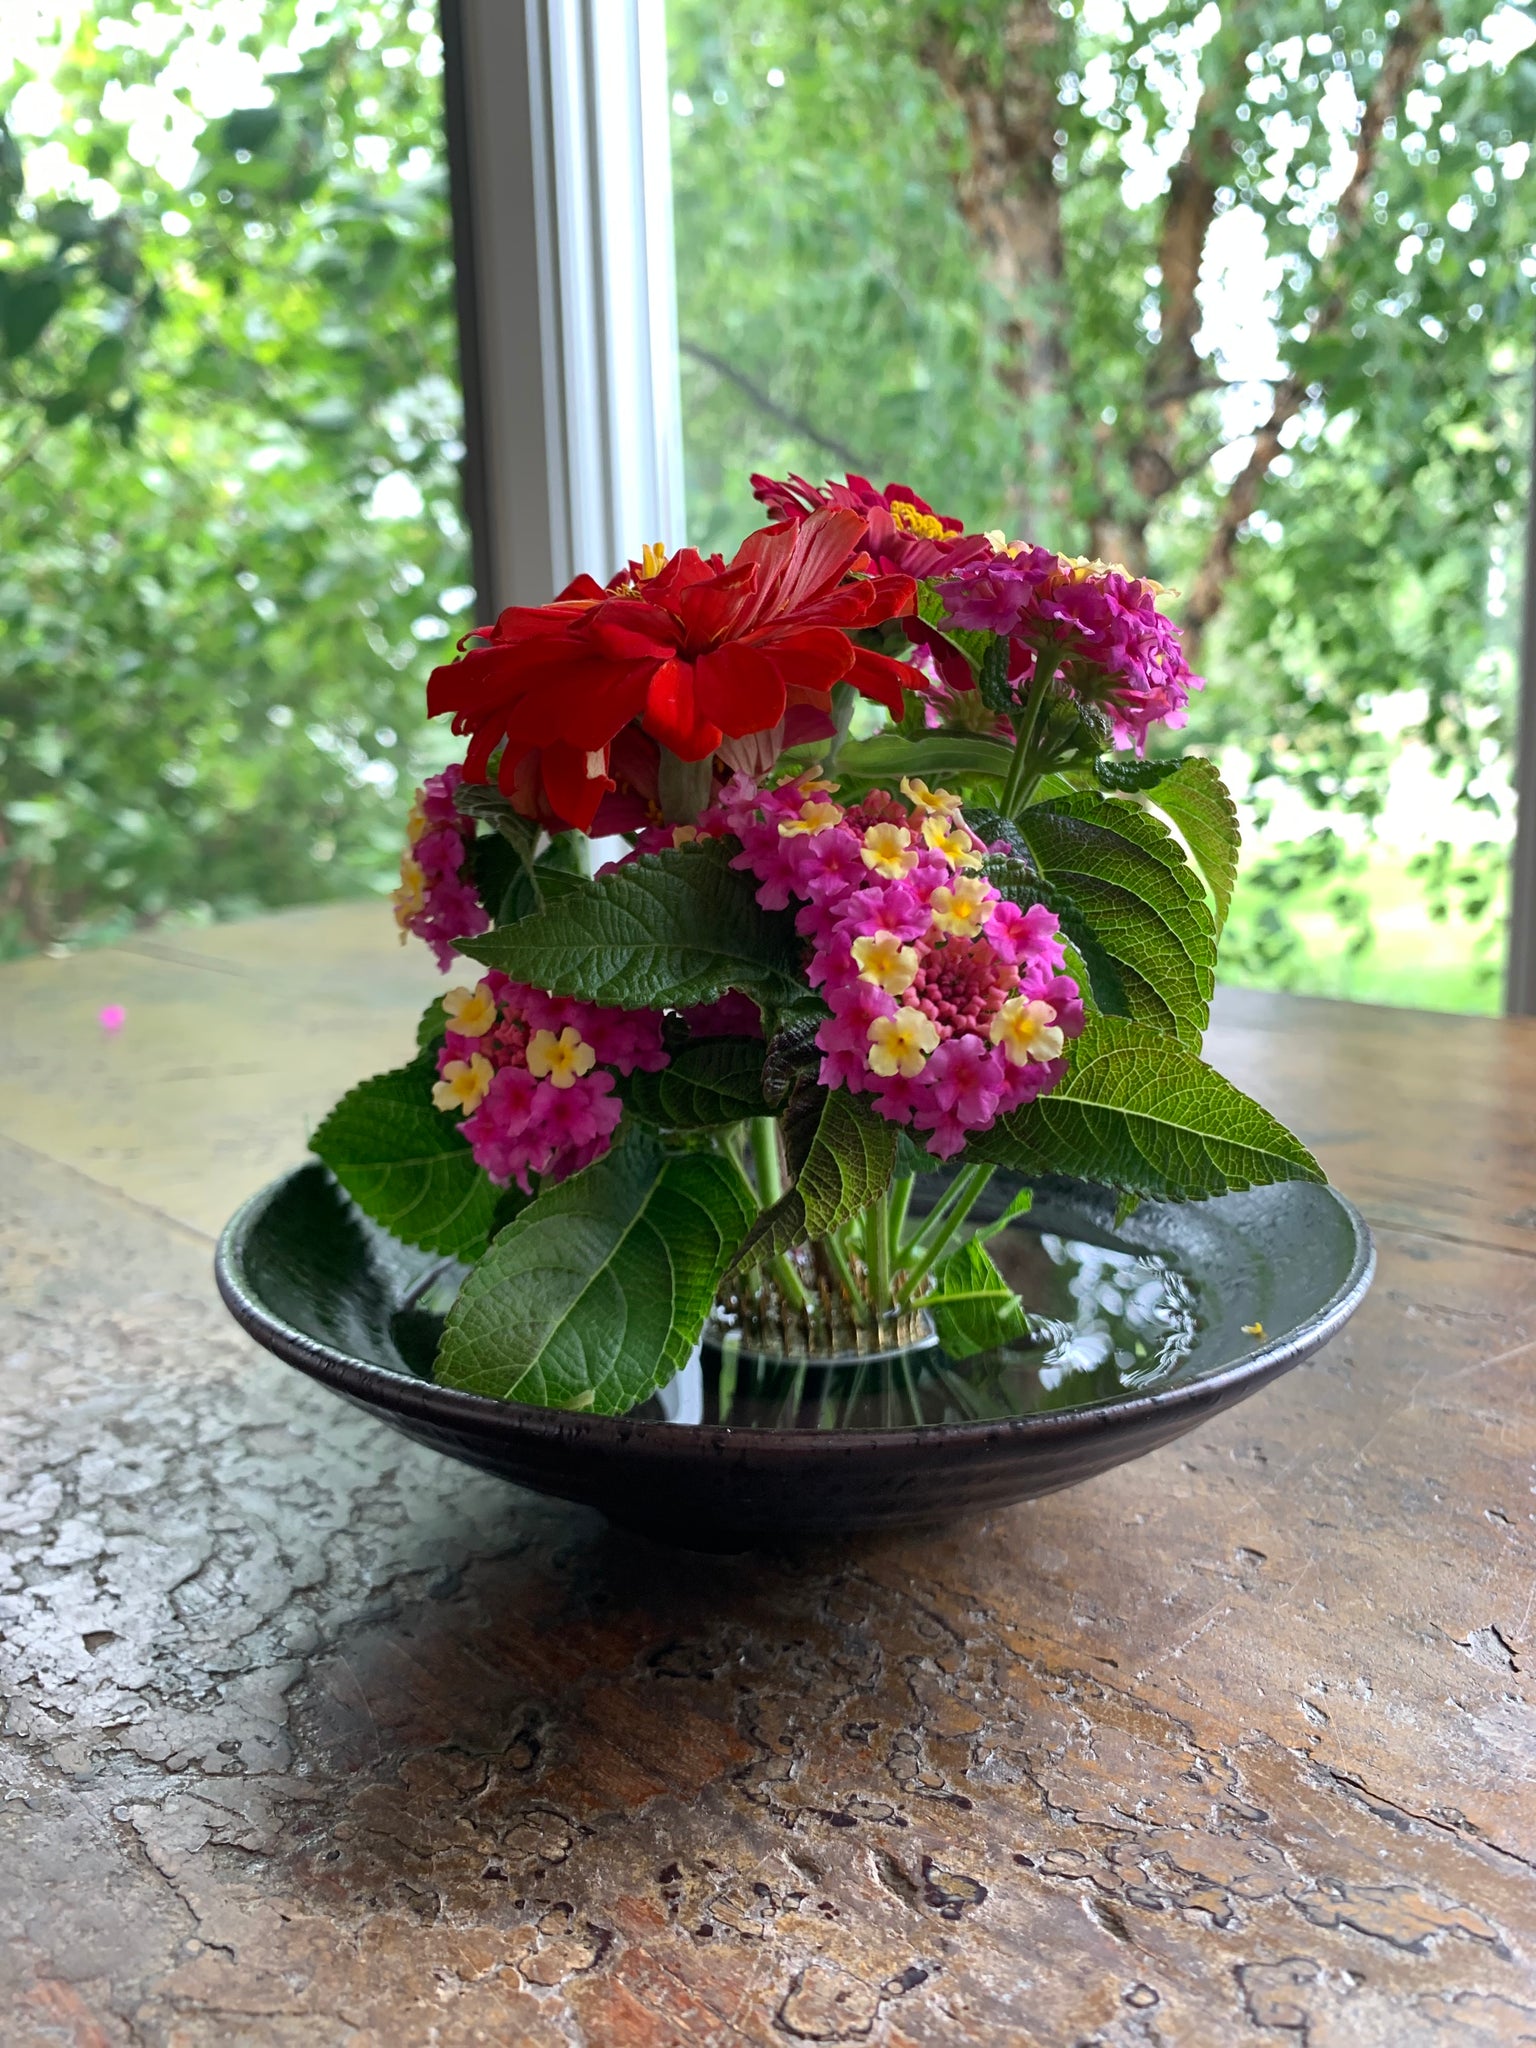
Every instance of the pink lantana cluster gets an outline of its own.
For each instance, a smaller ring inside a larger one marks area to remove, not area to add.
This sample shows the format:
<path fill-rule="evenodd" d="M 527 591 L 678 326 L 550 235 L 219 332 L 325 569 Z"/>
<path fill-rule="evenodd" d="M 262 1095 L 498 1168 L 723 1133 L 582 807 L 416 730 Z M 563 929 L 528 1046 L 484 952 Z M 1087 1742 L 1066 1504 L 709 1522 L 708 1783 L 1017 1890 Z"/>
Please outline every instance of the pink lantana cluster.
<path fill-rule="evenodd" d="M 1176 627 L 1156 609 L 1162 586 L 1103 563 L 1067 559 L 1041 547 L 1026 546 L 968 565 L 935 585 L 952 626 L 1008 635 L 1013 643 L 1013 673 L 1024 679 L 1053 668 L 1064 687 L 1083 702 L 1097 706 L 1111 718 L 1115 743 L 1144 753 L 1149 727 L 1160 722 L 1176 728 L 1184 725 L 1189 692 L 1204 685 L 1189 669 Z"/>
<path fill-rule="evenodd" d="M 498 1185 L 515 1180 L 527 1193 L 531 1174 L 551 1182 L 565 1179 L 607 1151 L 623 1112 L 613 1077 L 640 1069 L 653 1072 L 667 1065 L 660 1012 L 618 1009 L 551 995 L 492 971 L 474 989 L 450 989 L 442 1003 L 449 1023 L 431 1096 L 438 1109 L 463 1113 L 462 1131 L 477 1162 Z"/>
<path fill-rule="evenodd" d="M 738 776 L 704 824 L 735 833 L 744 849 L 733 864 L 758 878 L 758 903 L 772 911 L 799 902 L 795 928 L 812 944 L 807 980 L 822 991 L 833 1013 L 818 1030 L 822 1083 L 872 1095 L 877 1112 L 924 1135 L 929 1152 L 942 1159 L 957 1153 L 971 1134 L 1053 1087 L 1065 1073 L 1064 1043 L 1083 1029 L 1084 1008 L 1077 983 L 1065 973 L 1056 915 L 1041 906 L 1021 909 L 978 873 L 986 849 L 965 824 L 956 797 L 915 780 L 902 781 L 905 802 L 878 790 L 850 808 L 835 803 L 831 786 L 805 778 L 767 791 Z"/>
<path fill-rule="evenodd" d="M 475 832 L 474 822 L 457 811 L 453 793 L 463 781 L 463 769 L 458 764 L 428 779 L 417 793 L 407 820 L 407 845 L 400 862 L 401 883 L 394 893 L 394 909 L 402 944 L 412 934 L 429 943 L 441 971 L 447 972 L 452 964 L 455 940 L 476 936 L 489 928 L 491 920 L 482 906 L 467 869 L 468 848 Z"/>

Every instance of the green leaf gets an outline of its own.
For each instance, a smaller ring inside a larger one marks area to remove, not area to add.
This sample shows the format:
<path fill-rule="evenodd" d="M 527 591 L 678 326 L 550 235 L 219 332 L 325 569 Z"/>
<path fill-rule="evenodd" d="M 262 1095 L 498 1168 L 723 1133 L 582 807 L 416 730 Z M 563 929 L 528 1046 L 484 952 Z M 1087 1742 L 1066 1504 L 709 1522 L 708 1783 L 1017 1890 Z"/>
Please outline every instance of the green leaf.
<path fill-rule="evenodd" d="M 1065 890 L 1119 974 L 1128 1013 L 1197 1047 L 1208 1021 L 1215 966 L 1215 929 L 1203 888 L 1169 829 L 1139 806 L 1087 791 L 1027 808 L 1017 827 L 1045 883 Z M 1078 932 L 1070 933 L 1082 951 Z"/>
<path fill-rule="evenodd" d="M 1237 874 L 1241 835 L 1236 808 L 1213 761 L 1191 754 L 1172 761 L 1122 761 L 1107 757 L 1095 763 L 1096 778 L 1104 789 L 1138 794 L 1168 817 L 1184 839 L 1215 900 L 1217 936 L 1225 925 Z"/>
<path fill-rule="evenodd" d="M 736 842 L 709 841 L 650 855 L 570 891 L 558 904 L 465 944 L 459 950 L 519 981 L 560 994 L 627 1008 L 689 1006 L 712 1001 L 733 987 L 775 1003 L 804 993 L 792 914 L 763 912 L 755 901 L 756 880 L 729 867 Z"/>
<path fill-rule="evenodd" d="M 785 1115 L 785 1150 L 795 1178 L 793 1187 L 759 1217 L 732 1262 L 737 1267 L 758 1263 L 807 1239 L 820 1237 L 862 1212 L 889 1188 L 896 1161 L 898 1127 L 878 1115 L 865 1097 L 806 1083 L 795 1091 Z"/>
<path fill-rule="evenodd" d="M 1054 1092 L 1008 1115 L 972 1140 L 967 1155 L 1035 1175 L 1058 1172 L 1142 1196 L 1184 1200 L 1285 1180 L 1324 1180 L 1324 1175 L 1305 1147 L 1272 1116 L 1170 1036 L 1144 1023 L 1118 1018 L 1092 1019 L 1070 1049 L 1070 1070 Z"/>
<path fill-rule="evenodd" d="M 920 1302 L 931 1316 L 945 1352 L 955 1361 L 1029 1337 L 1028 1322 L 1019 1298 L 1003 1278 L 979 1237 L 971 1237 L 934 1267 L 935 1292 Z"/>
<path fill-rule="evenodd" d="M 1017 709 L 1016 701 L 1008 686 L 1008 672 L 1010 656 L 1010 641 L 1005 634 L 982 635 L 986 643 L 977 671 L 977 688 L 983 704 L 996 713 L 1007 713 Z"/>
<path fill-rule="evenodd" d="M 1014 753 L 1010 743 L 985 735 L 930 733 L 914 740 L 886 732 L 869 739 L 847 743 L 838 755 L 836 772 L 840 780 L 863 790 L 876 786 L 896 790 L 903 776 L 918 776 L 941 783 L 947 778 L 998 783 L 1005 782 Z"/>
<path fill-rule="evenodd" d="M 63 291 L 58 279 L 45 271 L 9 278 L 3 300 L 4 356 L 14 359 L 28 353 L 63 304 Z"/>
<path fill-rule="evenodd" d="M 423 1055 L 406 1067 L 372 1077 L 346 1094 L 315 1132 L 310 1146 L 364 1212 L 406 1243 L 472 1261 L 484 1250 L 499 1191 L 475 1162 L 457 1118 L 434 1108 L 430 1092 L 436 1077 L 435 1060 Z"/>
<path fill-rule="evenodd" d="M 1066 968 L 1102 1014 L 1131 1014 L 1125 983 L 1117 964 L 1072 896 L 1043 879 L 1025 858 L 1003 854 L 987 857 L 982 872 L 1006 897 L 1024 909 L 1039 904 L 1051 910 L 1059 920 L 1061 936 L 1069 942 L 1077 961 L 1068 960 Z"/>
<path fill-rule="evenodd" d="M 416 1041 L 418 1052 L 424 1052 L 437 1046 L 444 1036 L 447 1028 L 447 1019 L 441 997 L 435 997 L 424 1010 L 416 1028 Z"/>
<path fill-rule="evenodd" d="M 645 1123 L 664 1129 L 695 1130 L 715 1128 L 767 1112 L 762 1087 L 765 1047 L 761 1040 L 726 1037 L 686 1044 L 674 1055 L 669 1066 L 658 1073 L 635 1072 L 623 1086 L 630 1112 Z"/>
<path fill-rule="evenodd" d="M 1148 792 L 1148 800 L 1164 813 L 1182 836 L 1209 887 L 1215 904 L 1215 928 L 1218 938 L 1225 925 L 1237 877 L 1241 840 L 1237 810 L 1214 762 L 1199 756 L 1188 756 L 1173 773 Z"/>
<path fill-rule="evenodd" d="M 506 1400 L 615 1415 L 627 1411 L 679 1371 L 697 1340 L 732 1252 L 751 1215 L 747 1190 L 730 1162 L 702 1152 L 669 1157 L 655 1139 L 633 1131 L 609 1153 L 558 1187 L 542 1193 L 507 1226 L 467 1279 L 447 1320 L 435 1370 L 438 1383 Z"/>

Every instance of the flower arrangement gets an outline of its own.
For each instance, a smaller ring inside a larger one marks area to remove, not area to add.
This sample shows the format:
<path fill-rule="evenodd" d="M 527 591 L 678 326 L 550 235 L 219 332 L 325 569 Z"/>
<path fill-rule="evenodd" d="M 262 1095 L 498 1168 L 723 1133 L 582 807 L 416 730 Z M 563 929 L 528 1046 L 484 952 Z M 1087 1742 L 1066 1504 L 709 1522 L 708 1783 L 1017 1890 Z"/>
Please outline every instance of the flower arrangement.
<path fill-rule="evenodd" d="M 730 559 L 651 547 L 604 584 L 582 575 L 551 604 L 507 609 L 428 679 L 428 706 L 468 742 L 462 764 L 428 780 L 413 804 L 395 906 L 401 933 L 475 966 L 426 1010 L 413 1060 L 352 1090 L 317 1131 L 313 1147 L 361 1209 L 401 1239 L 466 1266 L 435 1367 L 440 1382 L 538 1405 L 623 1413 L 683 1367 L 708 1323 L 759 1347 L 814 1360 L 937 1340 L 954 1360 L 1027 1338 L 1028 1314 L 987 1244 L 1031 1199 L 1026 1185 L 986 1224 L 973 1220 L 992 1173 L 1077 1176 L 1138 1199 L 1187 1200 L 1320 1172 L 1298 1140 L 1199 1059 L 1239 847 L 1234 809 L 1211 761 L 1148 744 L 1183 723 L 1193 677 L 1155 585 L 1120 569 L 969 531 L 903 486 L 752 479 L 771 518 Z"/>

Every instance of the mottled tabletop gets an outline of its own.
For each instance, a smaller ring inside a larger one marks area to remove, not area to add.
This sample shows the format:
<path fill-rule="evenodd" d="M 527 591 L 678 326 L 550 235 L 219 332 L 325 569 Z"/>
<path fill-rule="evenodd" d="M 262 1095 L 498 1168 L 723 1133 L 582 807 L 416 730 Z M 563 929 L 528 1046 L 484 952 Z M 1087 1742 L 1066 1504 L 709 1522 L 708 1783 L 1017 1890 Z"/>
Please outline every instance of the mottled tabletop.
<path fill-rule="evenodd" d="M 660 1548 L 419 1449 L 258 1351 L 221 1314 L 210 1278 L 213 1235 L 240 1198 L 302 1155 L 306 1132 L 351 1079 L 402 1058 L 432 975 L 368 905 L 289 915 L 0 969 L 0 2036 L 9 2048 L 362 2044 L 1038 2044 L 1038 2048 L 1536 2043 L 1536 1026 L 1226 994 L 1209 1042 L 1214 1061 L 1298 1128 L 1377 1231 L 1381 1273 L 1362 1314 L 1320 1357 L 1177 1445 L 1054 1498 L 930 1531 L 795 1545 L 726 1560 Z"/>

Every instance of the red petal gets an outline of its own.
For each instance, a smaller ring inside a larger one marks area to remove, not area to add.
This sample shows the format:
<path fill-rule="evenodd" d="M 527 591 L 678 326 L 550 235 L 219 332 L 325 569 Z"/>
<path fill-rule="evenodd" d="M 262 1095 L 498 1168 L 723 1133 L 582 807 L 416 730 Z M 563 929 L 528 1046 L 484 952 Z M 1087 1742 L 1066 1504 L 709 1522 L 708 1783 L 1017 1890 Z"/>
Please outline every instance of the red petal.
<path fill-rule="evenodd" d="M 698 659 L 694 671 L 698 713 L 735 739 L 774 728 L 785 713 L 785 683 L 778 664 L 756 648 L 738 640 Z"/>
<path fill-rule="evenodd" d="M 829 627 L 800 627 L 769 633 L 750 644 L 772 661 L 784 685 L 824 693 L 847 673 L 852 664 L 854 649 L 846 634 Z"/>
<path fill-rule="evenodd" d="M 616 786 L 606 774 L 593 775 L 589 771 L 590 755 L 560 742 L 541 750 L 540 763 L 543 787 L 555 812 L 572 827 L 584 831 L 588 829 L 603 796 Z"/>
<path fill-rule="evenodd" d="M 846 679 L 863 695 L 882 704 L 896 720 L 900 720 L 904 711 L 903 689 L 926 690 L 927 680 L 909 664 L 859 647 L 855 652 L 854 663 Z"/>
<path fill-rule="evenodd" d="M 694 665 L 681 659 L 660 663 L 653 674 L 647 695 L 643 724 L 647 732 L 683 760 L 698 760 L 713 752 L 722 735 L 718 727 L 701 719 L 695 706 Z"/>

